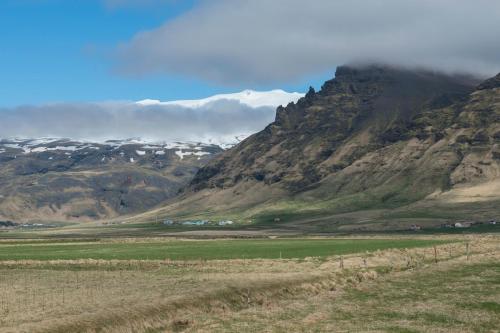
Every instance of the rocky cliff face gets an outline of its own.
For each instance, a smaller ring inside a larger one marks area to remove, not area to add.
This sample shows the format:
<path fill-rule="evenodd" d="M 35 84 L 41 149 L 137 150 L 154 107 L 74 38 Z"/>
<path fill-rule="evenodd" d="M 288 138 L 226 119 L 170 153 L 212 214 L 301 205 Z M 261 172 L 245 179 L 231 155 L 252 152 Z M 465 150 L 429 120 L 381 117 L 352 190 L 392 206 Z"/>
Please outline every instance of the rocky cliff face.
<path fill-rule="evenodd" d="M 478 90 L 489 90 L 493 89 L 500 88 L 500 74 L 499 74 L 494 77 L 485 81 L 478 86 L 477 89 Z"/>
<path fill-rule="evenodd" d="M 406 127 L 416 115 L 431 107 L 448 105 L 462 98 L 472 91 L 474 81 L 466 78 L 452 77 L 424 71 L 416 72 L 374 66 L 365 68 L 340 67 L 337 71 L 334 79 L 325 83 L 318 93 L 311 89 L 305 97 L 297 102 L 277 109 L 276 120 L 265 129 L 219 157 L 200 170 L 192 183 L 193 189 L 198 190 L 212 187 L 225 188 L 230 187 L 241 181 L 250 180 L 272 184 L 279 183 L 292 192 L 299 192 L 350 165 L 358 158 L 387 144 L 407 138 Z"/>
<path fill-rule="evenodd" d="M 251 218 L 275 211 L 269 215 L 296 214 L 306 210 L 309 216 L 317 213 L 329 216 L 339 213 L 367 210 L 392 210 L 404 207 L 406 213 L 418 205 L 419 215 L 431 214 L 433 207 L 441 207 L 436 216 L 444 216 L 458 207 L 467 207 L 461 217 L 467 218 L 480 211 L 484 215 L 496 213 L 494 202 L 500 203 L 500 102 L 499 75 L 482 83 L 470 77 L 452 76 L 426 71 L 414 71 L 377 66 L 369 66 L 363 68 L 339 67 L 334 79 L 325 83 L 319 92 L 312 90 L 299 101 L 277 109 L 276 120 L 260 132 L 220 155 L 201 168 L 179 201 L 164 208 L 170 214 L 208 211 L 218 214 L 234 214 Z"/>

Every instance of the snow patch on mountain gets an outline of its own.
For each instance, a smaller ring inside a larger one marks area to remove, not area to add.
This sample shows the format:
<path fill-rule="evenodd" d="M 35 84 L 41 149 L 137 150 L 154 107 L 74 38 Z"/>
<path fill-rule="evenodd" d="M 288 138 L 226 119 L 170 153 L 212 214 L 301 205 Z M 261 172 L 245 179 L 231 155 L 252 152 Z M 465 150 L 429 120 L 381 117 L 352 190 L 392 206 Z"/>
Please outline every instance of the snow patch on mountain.
<path fill-rule="evenodd" d="M 191 157 L 200 159 L 204 156 L 211 155 L 221 150 L 221 146 L 212 143 L 194 142 L 175 142 L 149 141 L 137 138 L 121 140 L 112 140 L 100 142 L 83 142 L 60 138 L 50 138 L 28 139 L 12 138 L 10 139 L 0 139 L 0 154 L 6 154 L 12 157 L 34 154 L 41 154 L 46 153 L 61 154 L 71 158 L 73 154 L 81 154 L 86 155 L 95 150 L 101 153 L 100 161 L 105 162 L 107 157 L 112 159 L 113 154 L 117 154 L 131 163 L 135 163 L 148 156 L 155 157 L 164 157 L 169 151 L 181 160 L 187 157 Z M 49 161 L 53 159 L 53 156 L 48 156 Z M 232 145 L 225 144 L 226 149 Z"/>

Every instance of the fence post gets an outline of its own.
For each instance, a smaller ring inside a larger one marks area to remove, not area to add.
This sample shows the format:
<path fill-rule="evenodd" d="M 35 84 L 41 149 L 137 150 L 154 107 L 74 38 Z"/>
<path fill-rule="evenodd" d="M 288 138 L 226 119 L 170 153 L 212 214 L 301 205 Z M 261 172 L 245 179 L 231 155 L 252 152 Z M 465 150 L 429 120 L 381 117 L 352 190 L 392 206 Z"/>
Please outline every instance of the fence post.
<path fill-rule="evenodd" d="M 438 247 L 434 246 L 434 255 L 435 263 L 439 262 L 438 261 L 437 256 L 437 248 Z"/>
<path fill-rule="evenodd" d="M 343 269 L 344 269 L 344 263 L 343 256 L 341 256 L 340 259 L 340 268 Z"/>

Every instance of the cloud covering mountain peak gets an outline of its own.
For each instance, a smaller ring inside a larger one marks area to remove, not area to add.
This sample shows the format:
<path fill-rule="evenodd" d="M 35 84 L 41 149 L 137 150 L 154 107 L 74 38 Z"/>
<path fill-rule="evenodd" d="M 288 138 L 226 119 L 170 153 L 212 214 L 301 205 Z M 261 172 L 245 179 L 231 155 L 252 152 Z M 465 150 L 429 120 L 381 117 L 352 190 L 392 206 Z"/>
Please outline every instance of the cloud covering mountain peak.
<path fill-rule="evenodd" d="M 247 90 L 239 93 L 218 95 L 199 100 L 162 102 L 157 100 L 145 100 L 137 102 L 60 103 L 35 106 L 20 106 L 13 108 L 0 108 L 0 137 L 6 138 L 11 137 L 35 138 L 40 137 L 60 137 L 83 140 L 98 141 L 138 137 L 148 140 L 173 141 L 198 141 L 224 145 L 236 142 L 242 138 L 258 131 L 274 120 L 276 107 L 299 99 L 304 94 L 290 93 L 280 90 L 261 92 Z"/>
<path fill-rule="evenodd" d="M 116 50 L 116 70 L 125 75 L 142 77 L 146 75 L 177 74 L 229 85 L 283 83 L 330 71 L 336 66 L 344 63 L 376 62 L 413 67 L 424 67 L 451 72 L 467 72 L 490 76 L 500 71 L 500 44 L 497 39 L 500 28 L 500 2 L 495 0 L 372 0 L 318 0 L 307 2 L 300 0 L 211 0 L 200 2 L 195 8 L 153 29 L 138 32 L 133 38 L 120 44 Z"/>

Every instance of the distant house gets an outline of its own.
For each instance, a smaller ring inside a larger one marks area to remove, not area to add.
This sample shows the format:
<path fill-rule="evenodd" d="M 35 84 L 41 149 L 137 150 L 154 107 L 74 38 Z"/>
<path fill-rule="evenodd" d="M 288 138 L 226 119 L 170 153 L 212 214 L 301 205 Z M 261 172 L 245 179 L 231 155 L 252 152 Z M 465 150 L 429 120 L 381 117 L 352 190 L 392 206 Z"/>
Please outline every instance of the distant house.
<path fill-rule="evenodd" d="M 489 224 L 492 225 L 496 225 L 497 223 L 497 221 L 496 220 L 493 220 L 489 221 Z"/>
<path fill-rule="evenodd" d="M 420 225 L 414 224 L 413 223 L 410 227 L 410 230 L 413 231 L 417 231 L 422 229 Z"/>
<path fill-rule="evenodd" d="M 454 227 L 457 228 L 469 228 L 472 224 L 470 222 L 466 222 L 460 223 L 462 222 L 458 222 L 454 224 Z"/>
<path fill-rule="evenodd" d="M 163 225 L 172 225 L 175 223 L 171 220 L 167 219 L 163 221 Z"/>
<path fill-rule="evenodd" d="M 206 225 L 210 222 L 206 220 L 197 220 L 195 221 L 186 221 L 181 224 L 186 225 L 190 225 L 199 226 Z"/>
<path fill-rule="evenodd" d="M 276 217 L 275 219 L 274 217 L 274 222 L 279 222 L 282 220 L 278 217 Z"/>
<path fill-rule="evenodd" d="M 219 221 L 218 224 L 219 226 L 232 225 L 234 222 L 230 220 L 226 220 L 224 221 Z"/>

